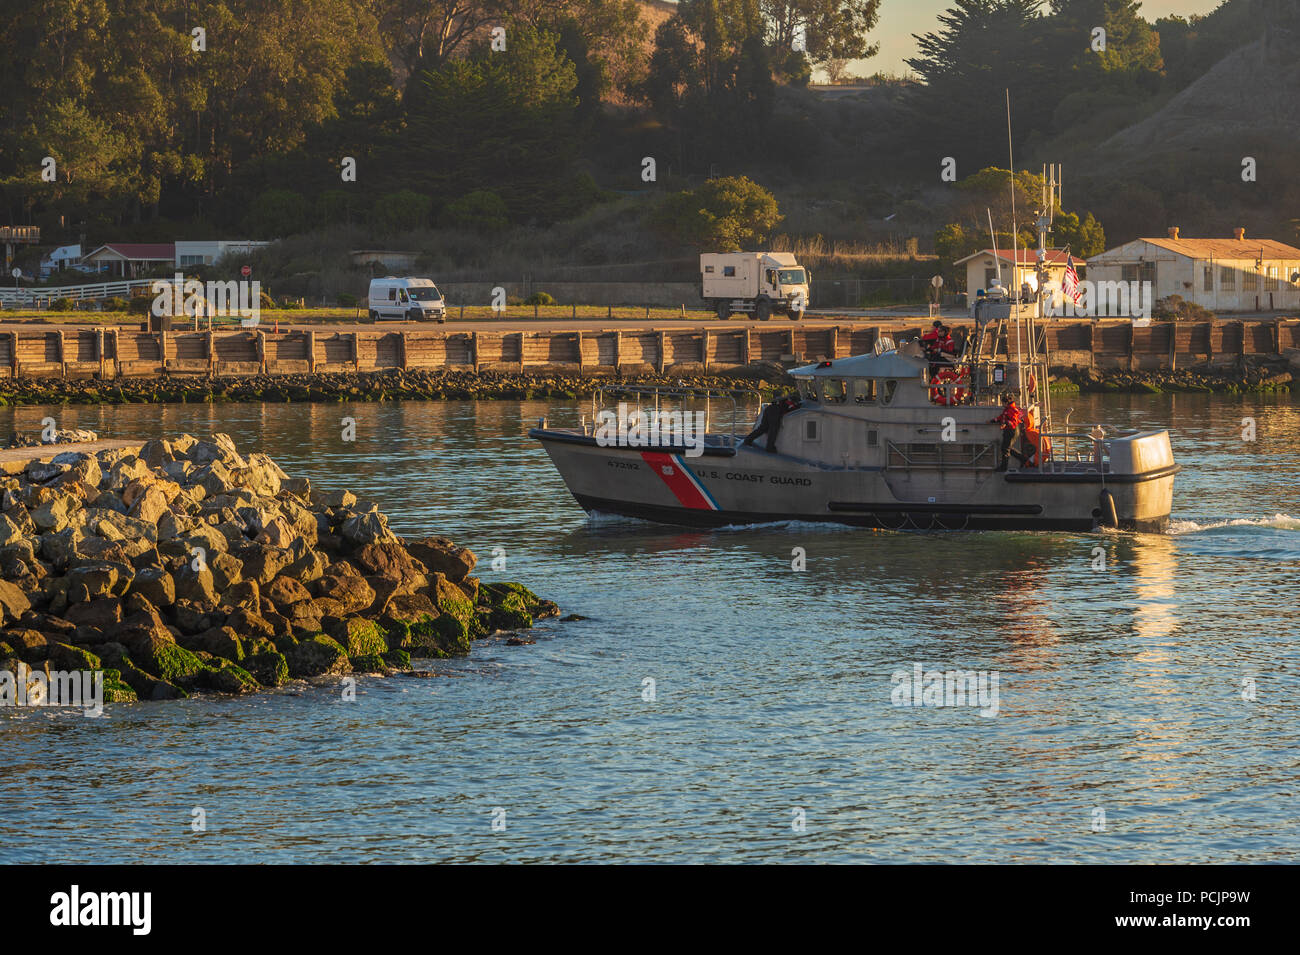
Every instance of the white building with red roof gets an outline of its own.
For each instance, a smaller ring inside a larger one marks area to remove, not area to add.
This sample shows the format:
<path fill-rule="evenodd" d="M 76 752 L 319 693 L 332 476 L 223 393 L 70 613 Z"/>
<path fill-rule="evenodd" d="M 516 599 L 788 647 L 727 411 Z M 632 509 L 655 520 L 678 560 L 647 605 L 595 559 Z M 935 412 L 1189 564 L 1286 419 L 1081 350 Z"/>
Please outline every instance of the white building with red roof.
<path fill-rule="evenodd" d="M 83 257 L 82 263 L 93 266 L 107 265 L 109 274 L 130 278 L 143 275 L 161 265 L 175 266 L 175 243 L 112 243 L 102 245 Z"/>
<path fill-rule="evenodd" d="M 180 241 L 172 243 L 112 243 L 101 245 L 82 259 L 83 264 L 94 266 L 106 265 L 110 274 L 128 277 L 144 275 L 161 265 L 177 269 L 217 263 L 224 255 L 250 252 L 270 244 L 266 241 L 244 240 L 205 240 L 201 241 Z"/>
<path fill-rule="evenodd" d="M 969 298 L 973 301 L 978 290 L 991 288 L 1000 275 L 1002 286 L 1014 295 L 1026 282 L 1033 288 L 1037 288 L 1037 248 L 1021 248 L 1013 255 L 1012 249 L 1000 249 L 995 253 L 990 247 L 956 261 L 953 265 L 966 267 L 967 279 L 966 290 Z M 1059 289 L 1067 266 L 1067 249 L 1047 249 L 1043 266 L 1047 274 L 1047 285 Z M 1071 256 L 1075 269 L 1081 271 L 1088 262 L 1077 256 Z"/>

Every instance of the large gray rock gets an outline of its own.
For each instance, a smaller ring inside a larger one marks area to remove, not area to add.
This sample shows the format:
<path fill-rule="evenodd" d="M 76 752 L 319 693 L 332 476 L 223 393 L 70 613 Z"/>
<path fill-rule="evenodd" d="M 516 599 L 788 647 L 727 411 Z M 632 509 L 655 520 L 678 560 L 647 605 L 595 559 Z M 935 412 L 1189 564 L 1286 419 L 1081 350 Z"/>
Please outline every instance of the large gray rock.
<path fill-rule="evenodd" d="M 156 607 L 163 608 L 171 606 L 176 598 L 175 582 L 171 574 L 162 568 L 147 568 L 137 572 L 131 583 L 131 592 L 140 594 Z"/>
<path fill-rule="evenodd" d="M 341 536 L 352 546 L 357 547 L 378 541 L 396 541 L 396 536 L 389 530 L 386 517 L 376 510 L 360 514 L 356 514 L 343 521 L 340 530 Z"/>
<path fill-rule="evenodd" d="M 459 547 L 447 538 L 437 537 L 427 537 L 420 540 L 409 542 L 406 546 L 409 553 L 423 564 L 430 573 L 440 573 L 454 583 L 459 583 L 472 573 L 476 565 L 476 556 L 467 548 Z"/>
<path fill-rule="evenodd" d="M 16 620 L 31 609 L 31 602 L 25 593 L 16 585 L 8 581 L 0 580 L 0 622 L 7 624 Z"/>
<path fill-rule="evenodd" d="M 134 577 L 134 570 L 129 565 L 109 562 L 97 564 L 89 564 L 73 568 L 67 573 L 68 589 L 68 599 L 70 603 L 78 603 L 106 596 L 119 596 L 125 593 Z"/>
<path fill-rule="evenodd" d="M 26 539 L 26 535 L 21 526 L 8 514 L 2 514 L 0 518 L 0 547 Z"/>
<path fill-rule="evenodd" d="M 79 528 L 69 527 L 61 531 L 49 532 L 40 535 L 40 553 L 42 558 L 53 565 L 55 569 L 65 569 L 76 554 L 79 544 L 86 536 Z"/>
<path fill-rule="evenodd" d="M 205 607 L 215 607 L 218 601 L 217 595 L 211 570 L 206 567 L 196 570 L 192 564 L 186 564 L 175 576 L 175 583 L 177 599 L 185 599 Z"/>
<path fill-rule="evenodd" d="M 70 470 L 70 466 L 66 464 L 58 464 L 50 462 L 33 461 L 26 466 L 26 474 L 28 479 L 34 483 L 44 483 L 62 475 Z"/>
<path fill-rule="evenodd" d="M 158 540 L 156 524 L 134 518 L 105 507 L 96 506 L 85 510 L 85 526 L 104 538 L 116 533 L 118 539 L 142 539 L 154 544 Z M 106 533 L 101 524 L 107 524 L 111 531 Z"/>
<path fill-rule="evenodd" d="M 70 514 L 79 509 L 76 499 L 70 495 L 64 494 L 50 500 L 38 507 L 31 513 L 31 517 L 36 527 L 42 532 L 61 531 L 70 524 Z"/>
<path fill-rule="evenodd" d="M 98 488 L 102 478 L 102 470 L 98 460 L 94 455 L 82 453 L 65 452 L 54 457 L 51 463 L 59 464 L 68 466 L 68 470 L 59 478 L 58 483 L 64 485 L 74 481 Z"/>
<path fill-rule="evenodd" d="M 189 483 L 203 487 L 206 497 L 217 497 L 228 493 L 233 488 L 232 477 L 229 469 L 218 459 L 198 467 L 187 476 Z"/>
<path fill-rule="evenodd" d="M 286 548 L 278 548 L 261 544 L 249 543 L 236 554 L 243 562 L 243 574 L 246 579 L 256 580 L 260 586 L 268 584 L 294 560 L 293 552 Z"/>
<path fill-rule="evenodd" d="M 106 474 L 101 478 L 100 487 L 106 490 L 120 491 L 134 480 L 146 480 L 153 477 L 152 472 L 147 463 L 134 456 L 128 456 L 118 461 L 111 466 Z"/>

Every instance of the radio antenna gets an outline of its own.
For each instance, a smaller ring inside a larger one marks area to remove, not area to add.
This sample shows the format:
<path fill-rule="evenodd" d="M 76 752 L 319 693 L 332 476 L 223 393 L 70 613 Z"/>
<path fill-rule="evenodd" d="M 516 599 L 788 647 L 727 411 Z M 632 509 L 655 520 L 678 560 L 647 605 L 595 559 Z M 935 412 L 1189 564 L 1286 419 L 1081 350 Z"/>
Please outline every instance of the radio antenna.
<path fill-rule="evenodd" d="M 1014 285 L 1017 276 L 1018 260 L 1018 238 L 1015 197 L 1014 158 L 1013 152 L 1010 98 L 1009 88 L 1005 90 L 1008 139 L 1009 173 L 1011 192 L 1011 211 L 1013 248 L 1011 280 Z M 1025 405 L 1025 393 L 1023 369 L 1023 354 L 1021 340 L 1021 303 L 1018 288 L 1014 306 L 1016 313 L 1015 322 L 1017 350 L 1017 386 L 1020 393 L 1021 405 Z"/>

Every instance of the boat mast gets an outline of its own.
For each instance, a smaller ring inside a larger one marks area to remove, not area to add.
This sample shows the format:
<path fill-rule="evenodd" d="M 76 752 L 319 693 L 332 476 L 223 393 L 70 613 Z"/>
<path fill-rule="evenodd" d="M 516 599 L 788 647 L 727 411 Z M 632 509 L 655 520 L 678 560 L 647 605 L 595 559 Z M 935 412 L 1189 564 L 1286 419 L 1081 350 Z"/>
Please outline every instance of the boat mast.
<path fill-rule="evenodd" d="M 1015 199 L 1015 186 L 1009 87 L 1006 91 L 1006 107 L 1008 138 L 1009 172 L 1011 191 L 1011 207 L 1013 250 L 1011 276 L 1013 285 L 1017 276 L 1018 258 L 1018 241 Z M 1014 302 L 1017 353 L 1016 357 L 1017 387 L 1022 407 L 1026 405 L 1021 334 L 1020 296 L 1017 288 Z M 1007 299 L 1011 300 L 1010 291 Z"/>

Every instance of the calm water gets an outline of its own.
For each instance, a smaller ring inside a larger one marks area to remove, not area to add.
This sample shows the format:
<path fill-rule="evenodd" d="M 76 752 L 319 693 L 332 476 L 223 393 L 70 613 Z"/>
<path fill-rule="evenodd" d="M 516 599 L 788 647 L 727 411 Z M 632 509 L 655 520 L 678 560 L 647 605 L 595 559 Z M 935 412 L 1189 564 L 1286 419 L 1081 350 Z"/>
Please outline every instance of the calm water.
<path fill-rule="evenodd" d="M 801 525 L 688 532 L 621 520 L 590 521 L 574 506 L 541 449 L 522 434 L 543 413 L 559 424 L 577 409 L 531 402 L 0 409 L 0 430 L 37 427 L 45 415 L 113 437 L 222 430 L 324 488 L 346 487 L 380 502 L 401 534 L 443 533 L 477 550 L 484 579 L 518 579 L 588 621 L 543 623 L 532 647 L 480 642 L 469 659 L 431 664 L 433 676 L 362 679 L 355 702 L 343 702 L 338 685 L 302 686 L 250 699 L 215 698 L 115 707 L 98 721 L 58 712 L 0 713 L 0 861 L 312 862 L 543 861 L 1214 862 L 1295 860 L 1300 844 L 1297 819 L 1300 520 L 1300 406 L 1290 399 L 1176 397 L 1057 400 L 1079 420 L 1171 427 L 1181 464 L 1170 535 L 890 534 Z M 970 707 L 893 707 L 890 675 L 912 667 L 999 671 L 999 715 L 987 719 Z M 356 443 L 341 442 L 341 416 L 356 418 Z M 1241 442 L 1242 417 L 1257 419 L 1258 441 Z M 791 571 L 793 547 L 807 549 L 807 571 Z M 191 832 L 193 808 L 206 811 L 207 832 Z M 1243 702 L 1243 679 L 1254 678 L 1258 700 Z M 503 574 L 489 568 L 495 547 L 508 563 Z M 1094 547 L 1105 549 L 1106 570 L 1092 570 Z M 1095 809 L 1105 810 L 1105 832 L 1092 832 Z"/>

